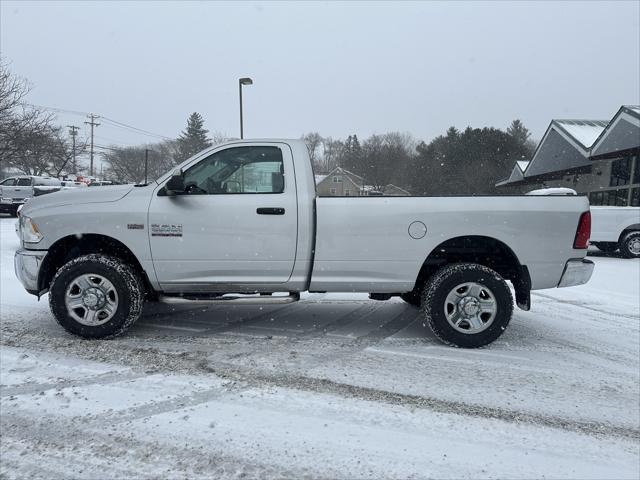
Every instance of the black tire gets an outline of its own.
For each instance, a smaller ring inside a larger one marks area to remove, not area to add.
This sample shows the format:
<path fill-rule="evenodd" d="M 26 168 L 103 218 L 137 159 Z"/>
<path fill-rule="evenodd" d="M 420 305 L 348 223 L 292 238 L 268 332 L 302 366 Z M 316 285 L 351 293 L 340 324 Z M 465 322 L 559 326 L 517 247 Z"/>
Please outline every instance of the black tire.
<path fill-rule="evenodd" d="M 632 231 L 623 236 L 619 244 L 620 251 L 622 255 L 626 258 L 640 258 L 640 250 L 638 247 L 638 242 L 640 242 L 640 231 Z"/>
<path fill-rule="evenodd" d="M 615 252 L 618 248 L 618 244 L 614 242 L 594 242 L 593 244 L 600 250 L 607 253 L 611 253 Z"/>
<path fill-rule="evenodd" d="M 97 339 L 113 338 L 125 332 L 141 315 L 144 301 L 144 287 L 141 279 L 135 270 L 115 257 L 97 254 L 87 254 L 74 259 L 65 264 L 55 275 L 50 286 L 49 302 L 51 311 L 59 324 L 70 333 L 84 338 Z M 105 323 L 98 325 L 86 325 L 74 319 L 68 311 L 65 302 L 65 296 L 72 283 L 75 279 L 86 274 L 92 274 L 101 276 L 110 282 L 114 288 L 117 295 L 117 307 L 111 318 Z"/>
<path fill-rule="evenodd" d="M 424 288 L 422 298 L 422 312 L 428 325 L 439 340 L 448 345 L 466 348 L 478 348 L 491 343 L 501 336 L 509 323 L 513 312 L 513 298 L 510 290 L 505 281 L 499 274 L 487 267 L 481 265 L 469 263 L 458 263 L 445 266 L 436 272 L 427 282 Z M 445 312 L 447 296 L 459 285 L 472 282 L 480 285 L 491 292 L 494 296 L 495 316 L 485 329 L 476 333 L 463 333 L 455 329 L 448 321 Z"/>
<path fill-rule="evenodd" d="M 414 291 L 410 291 L 412 292 L 407 292 L 400 295 L 400 298 L 406 302 L 407 303 L 415 307 L 420 307 L 421 305 L 421 293 Z"/>

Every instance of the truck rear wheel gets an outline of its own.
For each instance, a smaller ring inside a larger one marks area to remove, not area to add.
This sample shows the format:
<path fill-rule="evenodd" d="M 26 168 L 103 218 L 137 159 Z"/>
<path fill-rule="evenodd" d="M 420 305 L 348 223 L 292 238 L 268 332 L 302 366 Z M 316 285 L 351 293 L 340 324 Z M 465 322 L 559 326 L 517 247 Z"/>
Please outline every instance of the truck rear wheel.
<path fill-rule="evenodd" d="M 439 340 L 448 345 L 467 348 L 478 348 L 491 343 L 501 336 L 509 323 L 513 312 L 513 300 L 512 295 L 504 279 L 496 272 L 485 266 L 469 263 L 458 263 L 445 266 L 435 273 L 427 282 L 423 291 L 422 302 L 422 311 L 428 325 Z"/>
<path fill-rule="evenodd" d="M 640 258 L 640 231 L 631 231 L 624 236 L 620 242 L 620 251 L 622 255 L 626 258 Z"/>
<path fill-rule="evenodd" d="M 55 275 L 50 286 L 50 308 L 58 323 L 70 333 L 86 338 L 112 338 L 125 332 L 141 315 L 144 301 L 144 289 L 140 277 L 136 271 L 116 257 L 95 254 L 81 256 L 65 264 Z"/>

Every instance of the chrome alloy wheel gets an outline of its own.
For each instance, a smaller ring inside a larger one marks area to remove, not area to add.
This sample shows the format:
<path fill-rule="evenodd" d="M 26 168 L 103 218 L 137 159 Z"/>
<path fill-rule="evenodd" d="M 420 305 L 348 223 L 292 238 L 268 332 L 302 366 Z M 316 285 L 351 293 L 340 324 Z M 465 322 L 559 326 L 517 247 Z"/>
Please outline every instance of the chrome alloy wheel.
<path fill-rule="evenodd" d="M 488 328 L 493 322 L 496 316 L 497 310 L 497 304 L 496 299 L 492 291 L 485 286 L 474 282 L 459 284 L 451 290 L 445 299 L 444 310 L 446 318 L 450 325 L 456 330 L 465 334 L 476 334 Z"/>
<path fill-rule="evenodd" d="M 118 297 L 115 288 L 111 282 L 101 275 L 93 274 L 83 274 L 74 279 L 69 285 L 66 291 L 65 298 L 65 304 L 69 315 L 75 320 L 81 324 L 89 326 L 94 326 L 101 325 L 109 321 L 116 312 L 118 305 Z"/>

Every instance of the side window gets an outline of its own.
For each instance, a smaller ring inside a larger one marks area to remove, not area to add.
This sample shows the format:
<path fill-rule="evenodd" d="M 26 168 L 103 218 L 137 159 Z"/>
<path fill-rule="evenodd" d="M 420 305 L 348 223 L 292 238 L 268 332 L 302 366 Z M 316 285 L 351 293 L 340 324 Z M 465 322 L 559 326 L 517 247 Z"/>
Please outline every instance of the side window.
<path fill-rule="evenodd" d="M 185 172 L 184 179 L 187 194 L 235 194 L 280 193 L 284 192 L 284 167 L 282 153 L 278 147 L 264 146 L 247 146 L 226 149 L 215 153 L 201 161 Z"/>
<path fill-rule="evenodd" d="M 30 178 L 18 178 L 16 184 L 14 185 L 19 186 L 31 186 L 32 184 L 32 179 Z"/>
<path fill-rule="evenodd" d="M 13 186 L 15 182 L 16 179 L 14 178 L 8 178 L 0 182 L 0 186 Z"/>
<path fill-rule="evenodd" d="M 630 180 L 631 174 L 631 157 L 627 157 L 617 160 L 613 161 L 611 165 L 610 186 L 615 186 L 628 185 Z"/>

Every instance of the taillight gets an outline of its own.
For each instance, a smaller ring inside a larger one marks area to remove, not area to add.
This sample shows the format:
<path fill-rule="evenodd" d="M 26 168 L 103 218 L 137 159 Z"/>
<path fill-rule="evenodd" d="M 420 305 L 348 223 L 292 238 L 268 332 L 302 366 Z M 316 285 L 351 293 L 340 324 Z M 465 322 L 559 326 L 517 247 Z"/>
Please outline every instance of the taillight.
<path fill-rule="evenodd" d="M 587 249 L 589 244 L 589 240 L 591 231 L 591 215 L 589 211 L 583 213 L 581 215 L 576 233 L 573 248 L 576 249 Z"/>

